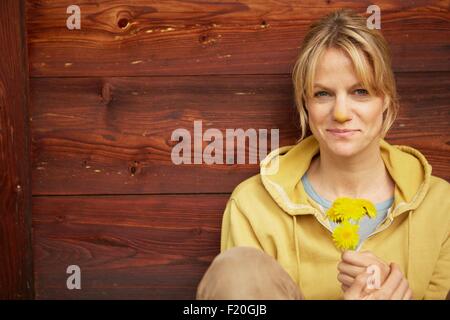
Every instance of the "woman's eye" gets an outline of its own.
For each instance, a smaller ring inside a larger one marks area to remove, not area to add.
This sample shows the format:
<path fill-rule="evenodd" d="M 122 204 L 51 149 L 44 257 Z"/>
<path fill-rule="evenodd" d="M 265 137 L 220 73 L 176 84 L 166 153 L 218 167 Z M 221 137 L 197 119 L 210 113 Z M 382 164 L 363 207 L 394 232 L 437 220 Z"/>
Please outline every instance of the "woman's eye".
<path fill-rule="evenodd" d="M 356 92 L 355 93 L 358 95 L 368 95 L 368 91 L 365 89 L 358 89 L 354 91 Z"/>
<path fill-rule="evenodd" d="M 318 91 L 320 92 L 316 92 L 314 95 L 314 97 L 323 97 L 328 96 L 328 93 L 324 91 Z"/>

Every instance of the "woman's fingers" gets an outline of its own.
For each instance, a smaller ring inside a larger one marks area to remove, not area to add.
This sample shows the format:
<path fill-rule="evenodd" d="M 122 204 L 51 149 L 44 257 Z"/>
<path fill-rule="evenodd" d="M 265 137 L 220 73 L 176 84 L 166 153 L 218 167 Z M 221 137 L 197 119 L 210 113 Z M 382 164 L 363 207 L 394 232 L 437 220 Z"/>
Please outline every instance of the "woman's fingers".
<path fill-rule="evenodd" d="M 367 282 L 368 277 L 370 276 L 369 274 L 364 272 L 364 273 L 359 274 L 355 279 L 353 283 L 344 293 L 344 299 L 347 300 L 358 300 L 364 298 L 365 294 L 363 293 Z"/>
<path fill-rule="evenodd" d="M 338 269 L 340 272 L 341 273 L 346 274 L 354 278 L 360 274 L 364 272 L 365 272 L 366 268 L 364 267 L 357 266 L 343 262 L 341 261 L 338 265 Z"/>
<path fill-rule="evenodd" d="M 341 285 L 341 290 L 345 293 L 349 288 L 349 286 L 342 284 Z"/>
<path fill-rule="evenodd" d="M 337 280 L 341 283 L 341 287 L 343 291 L 345 291 L 352 285 L 355 280 L 355 278 L 343 273 L 338 273 Z M 375 288 L 368 288 L 368 284 L 371 283 L 370 278 L 370 273 L 369 276 L 367 279 L 366 287 L 362 290 L 367 294 L 369 294 L 376 290 Z"/>
<path fill-rule="evenodd" d="M 386 279 L 390 271 L 389 265 L 381 259 L 374 255 L 371 251 L 366 251 L 360 252 L 348 250 L 342 253 L 341 257 L 343 264 L 353 265 L 353 266 L 366 268 L 370 266 L 375 266 L 378 271 L 377 273 L 380 278 L 380 283 L 383 283 Z M 357 275 L 352 274 L 348 274 L 354 277 Z"/>
<path fill-rule="evenodd" d="M 413 289 L 409 288 L 406 293 L 404 297 L 403 296 L 403 300 L 411 300 L 412 298 L 413 292 L 412 294 L 412 290 Z"/>
<path fill-rule="evenodd" d="M 343 273 L 339 273 L 337 277 L 338 281 L 344 285 L 348 287 L 349 287 L 353 284 L 354 280 L 355 279 L 347 274 Z"/>
<path fill-rule="evenodd" d="M 409 286 L 408 281 L 404 278 L 403 278 L 398 286 L 393 293 L 391 297 L 391 300 L 403 300 L 409 288 Z"/>
<path fill-rule="evenodd" d="M 412 292 L 406 279 L 398 266 L 392 262 L 388 271 L 386 280 L 379 289 L 373 288 L 369 289 L 367 285 L 374 275 L 368 272 L 366 268 L 360 266 L 356 266 L 342 261 L 338 265 L 338 269 L 340 272 L 337 277 L 338 281 L 341 282 L 341 287 L 344 293 L 344 298 L 348 300 L 360 299 L 395 300 L 408 300 L 412 298 Z"/>
<path fill-rule="evenodd" d="M 379 290 L 376 290 L 373 294 L 375 298 L 375 299 L 382 300 L 389 300 L 402 281 L 403 279 L 403 275 L 401 271 L 397 265 L 393 263 L 391 263 L 389 276 Z"/>
<path fill-rule="evenodd" d="M 360 252 L 348 250 L 343 252 L 341 257 L 342 261 L 338 265 L 339 273 L 337 277 L 338 281 L 342 283 L 341 287 L 344 292 L 344 298 L 349 299 L 378 299 L 382 300 L 387 299 L 412 299 L 412 292 L 407 281 L 404 277 L 398 266 L 393 263 L 389 265 L 369 251 Z M 356 283 L 356 278 L 360 281 L 364 281 L 364 283 Z M 378 285 L 373 287 L 372 282 Z M 368 285 L 370 281 L 371 286 Z"/>
<path fill-rule="evenodd" d="M 361 267 L 366 267 L 369 265 L 367 259 L 368 261 L 368 255 L 365 253 L 360 252 L 351 250 L 347 250 L 342 253 L 341 258 L 342 261 L 349 264 Z"/>

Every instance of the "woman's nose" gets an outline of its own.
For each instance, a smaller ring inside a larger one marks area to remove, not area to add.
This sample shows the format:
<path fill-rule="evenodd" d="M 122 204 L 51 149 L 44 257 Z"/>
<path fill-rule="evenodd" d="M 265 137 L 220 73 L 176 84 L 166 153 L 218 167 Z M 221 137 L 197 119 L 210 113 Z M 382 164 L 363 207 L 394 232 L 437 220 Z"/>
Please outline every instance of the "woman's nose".
<path fill-rule="evenodd" d="M 347 105 L 347 103 L 345 97 L 337 97 L 335 101 L 334 109 L 333 112 L 333 116 L 335 120 L 342 123 L 351 119 L 350 115 L 350 111 Z"/>

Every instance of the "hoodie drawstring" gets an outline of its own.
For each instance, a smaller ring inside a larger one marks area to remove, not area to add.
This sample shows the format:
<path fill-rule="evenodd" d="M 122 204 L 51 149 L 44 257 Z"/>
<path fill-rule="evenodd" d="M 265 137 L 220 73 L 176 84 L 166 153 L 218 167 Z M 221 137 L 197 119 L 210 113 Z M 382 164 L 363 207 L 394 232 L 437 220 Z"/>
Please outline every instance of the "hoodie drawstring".
<path fill-rule="evenodd" d="M 411 236 L 412 230 L 411 232 L 412 226 L 412 221 L 411 223 L 412 217 L 412 210 L 409 210 L 408 215 L 408 254 L 407 263 L 406 278 L 409 279 L 410 279 L 411 273 L 412 257 L 411 250 Z"/>
<path fill-rule="evenodd" d="M 300 287 L 300 264 L 299 253 L 297 236 L 296 227 L 297 223 L 296 222 L 296 217 L 297 216 L 293 215 L 293 231 L 295 246 L 296 255 L 297 265 L 297 274 L 298 284 Z"/>

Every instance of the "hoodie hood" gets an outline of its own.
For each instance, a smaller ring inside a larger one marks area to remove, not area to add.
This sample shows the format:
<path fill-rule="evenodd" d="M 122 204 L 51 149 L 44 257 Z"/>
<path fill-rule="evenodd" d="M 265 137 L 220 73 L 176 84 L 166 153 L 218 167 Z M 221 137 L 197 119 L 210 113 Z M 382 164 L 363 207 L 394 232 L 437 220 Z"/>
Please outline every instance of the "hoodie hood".
<path fill-rule="evenodd" d="M 260 164 L 261 179 L 265 188 L 277 204 L 286 212 L 292 216 L 317 213 L 317 209 L 311 206 L 307 199 L 307 195 L 301 182 L 301 178 L 307 171 L 313 158 L 319 151 L 319 144 L 314 136 L 309 136 L 296 145 L 281 147 L 271 152 Z M 427 191 L 425 187 L 429 185 L 432 169 L 424 156 L 417 150 L 408 146 L 392 145 L 380 138 L 380 149 L 382 158 L 388 171 L 395 183 L 393 217 L 398 215 L 408 210 L 414 210 L 422 201 Z"/>
<path fill-rule="evenodd" d="M 299 243 L 296 230 L 298 216 L 312 214 L 331 232 L 322 209 L 312 205 L 308 200 L 307 194 L 300 179 L 307 171 L 314 156 L 320 151 L 317 139 L 311 135 L 296 145 L 282 147 L 272 151 L 260 164 L 260 174 L 263 185 L 275 202 L 288 214 L 292 216 L 294 238 L 297 263 L 297 275 L 300 279 L 300 260 Z M 394 202 L 387 216 L 391 223 L 394 218 L 404 213 L 408 213 L 408 239 L 407 243 L 408 261 L 406 276 L 410 275 L 412 262 L 411 245 L 411 222 L 413 210 L 417 208 L 425 197 L 429 187 L 432 168 L 422 154 L 412 147 L 399 145 L 392 145 L 380 138 L 380 149 L 382 158 L 389 173 L 395 183 Z"/>

